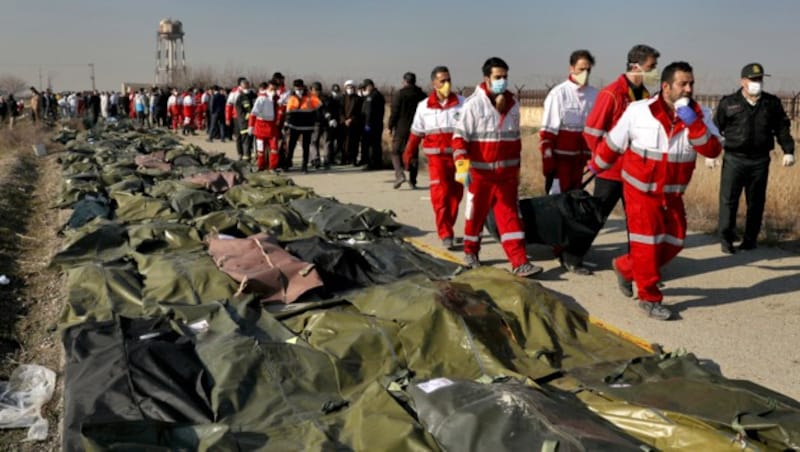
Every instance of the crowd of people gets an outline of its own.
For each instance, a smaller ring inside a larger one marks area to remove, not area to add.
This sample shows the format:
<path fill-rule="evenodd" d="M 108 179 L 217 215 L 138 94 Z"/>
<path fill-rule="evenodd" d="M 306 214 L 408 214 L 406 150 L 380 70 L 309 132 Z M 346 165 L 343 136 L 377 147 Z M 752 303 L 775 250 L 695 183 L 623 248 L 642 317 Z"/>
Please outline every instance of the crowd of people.
<path fill-rule="evenodd" d="M 647 45 L 636 45 L 628 52 L 624 73 L 600 90 L 588 84 L 595 59 L 588 50 L 576 50 L 570 54 L 567 79 L 552 89 L 545 98 L 539 144 L 546 189 L 550 194 L 582 189 L 590 172 L 603 219 L 608 217 L 621 199 L 625 211 L 629 242 L 627 252 L 611 261 L 622 294 L 636 298 L 638 308 L 651 319 L 668 320 L 673 314 L 662 302 L 660 269 L 682 250 L 686 234 L 686 218 L 682 195 L 690 182 L 698 154 L 706 157 L 705 166 L 715 168 L 722 153 L 719 225 L 722 252 L 729 254 L 755 248 L 763 216 L 770 154 L 776 137 L 783 150 L 783 166 L 794 165 L 794 142 L 790 134 L 790 122 L 778 98 L 763 91 L 764 68 L 755 62 L 742 68 L 740 89 L 722 99 L 714 114 L 693 99 L 694 75 L 690 63 L 675 61 L 657 73 L 659 51 Z M 255 87 L 243 76 L 233 88 L 133 89 L 126 93 L 95 92 L 54 94 L 31 89 L 30 109 L 32 121 L 87 115 L 93 124 L 100 118 L 129 117 L 143 127 L 166 127 L 184 135 L 204 133 L 208 142 L 234 140 L 240 160 L 252 161 L 259 171 L 292 171 L 295 146 L 302 145 L 301 170 L 329 168 L 332 164 L 362 166 L 364 170 L 383 169 L 382 141 L 386 100 L 371 79 L 334 84 L 326 91 L 321 83 L 294 79 L 289 87 L 278 71 Z M 438 65 L 431 71 L 429 93 L 418 86 L 415 73 L 403 74 L 403 87 L 392 95 L 388 120 L 395 190 L 406 183 L 416 189 L 420 150 L 428 162 L 429 186 L 437 233 L 445 248 L 455 249 L 454 227 L 462 199 L 466 193 L 463 245 L 466 266 L 478 268 L 482 229 L 490 209 L 494 214 L 501 243 L 515 274 L 528 278 L 544 270 L 527 259 L 523 226 L 518 207 L 518 190 L 521 162 L 520 106 L 508 87 L 509 65 L 496 56 L 485 61 L 476 90 L 466 99 L 452 91 L 450 70 Z M 742 243 L 736 248 L 736 211 L 743 190 L 747 198 L 747 218 Z M 579 274 L 590 274 L 581 257 L 556 250 L 564 269 Z M 18 102 L 11 97 L 0 104 L 0 114 L 19 116 Z"/>

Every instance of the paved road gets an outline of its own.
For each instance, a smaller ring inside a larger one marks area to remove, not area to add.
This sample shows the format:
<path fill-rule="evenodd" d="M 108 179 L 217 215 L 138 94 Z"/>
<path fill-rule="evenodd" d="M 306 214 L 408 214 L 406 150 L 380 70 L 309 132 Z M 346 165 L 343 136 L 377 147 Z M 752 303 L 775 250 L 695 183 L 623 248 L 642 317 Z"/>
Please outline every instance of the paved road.
<path fill-rule="evenodd" d="M 647 319 L 638 313 L 633 300 L 625 298 L 618 292 L 609 261 L 625 249 L 626 238 L 623 219 L 611 218 L 585 260 L 597 270 L 593 276 L 580 276 L 563 272 L 547 247 L 529 246 L 531 258 L 546 269 L 538 278 L 544 286 L 557 292 L 567 301 L 603 321 L 672 350 L 684 348 L 716 363 L 726 377 L 751 380 L 800 400 L 800 256 L 780 249 L 762 248 L 730 256 L 722 254 L 713 236 L 690 232 L 684 251 L 663 270 L 665 302 L 680 314 L 678 320 L 663 322 Z M 329 172 L 288 173 L 298 185 L 312 187 L 319 194 L 340 200 L 394 211 L 408 234 L 432 246 L 441 247 L 435 231 L 427 184 L 427 173 L 420 173 L 418 189 L 412 190 L 406 185 L 397 191 L 392 188 L 393 173 L 389 171 L 365 172 L 353 167 L 336 167 Z M 508 269 L 509 265 L 499 244 L 485 236 L 480 258 L 483 263 Z M 206 143 L 200 137 L 191 137 L 191 141 L 210 151 L 226 152 L 229 156 L 235 156 L 233 144 Z M 463 229 L 463 217 L 456 226 L 457 236 Z"/>

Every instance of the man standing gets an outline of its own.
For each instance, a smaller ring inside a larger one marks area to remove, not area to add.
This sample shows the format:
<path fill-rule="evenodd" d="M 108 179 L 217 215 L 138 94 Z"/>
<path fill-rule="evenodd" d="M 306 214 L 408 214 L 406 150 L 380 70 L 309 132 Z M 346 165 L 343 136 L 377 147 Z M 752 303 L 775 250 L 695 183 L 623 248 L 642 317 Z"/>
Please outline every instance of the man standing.
<path fill-rule="evenodd" d="M 617 160 L 621 160 L 621 173 L 630 246 L 630 251 L 612 262 L 620 289 L 625 296 L 633 297 L 632 281 L 636 282 L 638 293 L 638 306 L 646 316 L 660 320 L 669 320 L 672 312 L 662 304 L 663 296 L 658 286 L 660 279 L 660 268 L 681 252 L 686 234 L 686 216 L 683 201 L 683 194 L 689 183 L 695 167 L 696 153 L 712 158 L 717 157 L 722 149 L 716 128 L 709 117 L 709 110 L 701 108 L 692 98 L 694 80 L 692 67 L 687 62 L 674 62 L 665 68 L 661 77 L 661 94 L 654 98 L 632 103 L 598 147 L 588 167 L 595 173 L 611 168 Z"/>
<path fill-rule="evenodd" d="M 277 103 L 276 98 L 277 82 L 272 80 L 268 82 L 259 84 L 259 91 L 249 118 L 249 123 L 250 134 L 254 136 L 257 155 L 256 162 L 257 170 L 262 171 L 268 167 L 273 171 L 278 169 L 279 160 L 277 114 Z"/>
<path fill-rule="evenodd" d="M 183 124 L 182 135 L 195 135 L 193 120 L 196 107 L 195 100 L 191 89 L 187 89 L 179 98 L 182 105 L 182 118 Z"/>
<path fill-rule="evenodd" d="M 331 115 L 328 121 L 328 143 L 330 159 L 328 163 L 333 164 L 339 154 L 340 161 L 345 160 L 344 141 L 344 128 L 340 121 L 343 107 L 343 99 L 341 89 L 338 84 L 333 84 L 331 88 L 331 94 L 328 96 L 326 105 L 324 105 L 325 111 Z"/>
<path fill-rule="evenodd" d="M 736 250 L 732 243 L 737 241 L 736 226 L 736 216 L 741 194 L 744 189 L 747 206 L 744 236 L 738 250 L 750 250 L 757 247 L 757 238 L 761 227 L 765 201 L 771 151 L 774 147 L 774 138 L 778 140 L 784 154 L 782 164 L 786 167 L 794 165 L 794 141 L 790 133 L 790 122 L 779 98 L 762 90 L 765 75 L 762 64 L 750 63 L 741 70 L 741 89 L 721 99 L 713 119 L 725 139 L 719 201 L 719 229 L 722 253 L 733 254 Z M 706 160 L 706 166 L 713 168 L 716 164 L 716 160 Z"/>
<path fill-rule="evenodd" d="M 403 86 L 392 98 L 391 111 L 388 124 L 392 140 L 392 152 L 391 157 L 395 175 L 394 188 L 398 189 L 406 180 L 401 157 L 408 141 L 415 112 L 419 103 L 428 97 L 416 84 L 416 77 L 414 73 L 408 72 L 403 75 Z M 418 168 L 416 158 L 407 165 L 409 169 L 409 183 L 412 188 L 416 188 Z"/>
<path fill-rule="evenodd" d="M 452 137 L 464 102 L 463 98 L 451 92 L 451 80 L 448 68 L 444 66 L 436 66 L 431 73 L 431 85 L 433 89 L 429 96 L 420 102 L 416 108 L 410 130 L 410 136 L 403 154 L 403 161 L 406 168 L 410 168 L 413 162 L 418 159 L 418 147 L 422 142 L 423 152 L 428 160 L 429 183 L 431 202 L 434 211 L 437 233 L 445 248 L 454 249 L 454 227 L 463 193 L 463 186 L 455 180 L 455 168 L 453 157 Z"/>
<path fill-rule="evenodd" d="M 249 80 L 245 80 L 240 84 L 240 88 L 237 94 L 235 104 L 235 119 L 236 129 L 233 131 L 236 136 L 236 149 L 240 160 L 250 161 L 253 144 L 252 130 L 249 125 L 249 118 L 257 95 L 252 91 Z"/>
<path fill-rule="evenodd" d="M 309 94 L 305 87 L 302 79 L 298 79 L 293 81 L 293 91 L 288 100 L 286 106 L 286 120 L 289 131 L 289 138 L 287 152 L 287 158 L 284 169 L 288 170 L 293 159 L 293 155 L 298 139 L 302 137 L 302 164 L 301 169 L 303 173 L 307 173 L 310 152 L 311 136 L 317 121 L 317 116 L 321 103 L 319 99 Z"/>
<path fill-rule="evenodd" d="M 179 97 L 177 89 L 173 88 L 171 94 L 168 99 L 167 104 L 167 108 L 171 121 L 171 127 L 173 132 L 177 133 L 178 128 L 181 122 L 181 109 L 182 107 L 179 103 Z"/>
<path fill-rule="evenodd" d="M 345 151 L 342 157 L 342 164 L 352 163 L 354 166 L 358 166 L 358 157 L 363 125 L 361 114 L 362 106 L 362 99 L 356 92 L 356 86 L 354 80 L 347 80 L 344 85 L 345 87 L 345 95 L 343 101 L 343 106 L 341 120 L 345 130 L 344 135 L 345 147 Z"/>
<path fill-rule="evenodd" d="M 382 169 L 383 161 L 382 142 L 383 126 L 385 107 L 385 98 L 377 89 L 371 79 L 364 79 L 362 84 L 364 95 L 362 108 L 362 112 L 364 120 L 363 141 L 366 149 L 362 149 L 362 155 L 365 160 L 365 166 L 364 170 L 378 170 Z"/>
<path fill-rule="evenodd" d="M 456 177 L 467 189 L 466 220 L 464 238 L 465 264 L 471 268 L 480 266 L 478 255 L 480 247 L 480 234 L 489 209 L 493 209 L 504 250 L 512 266 L 512 274 L 527 277 L 540 273 L 543 269 L 530 263 L 526 255 L 524 232 L 518 210 L 518 191 L 521 149 L 519 105 L 507 88 L 508 66 L 501 58 L 491 57 L 482 66 L 483 81 L 465 102 L 453 136 L 454 158 L 456 162 Z"/>
<path fill-rule="evenodd" d="M 612 129 L 627 107 L 630 102 L 648 98 L 650 95 L 646 86 L 651 86 L 658 83 L 657 61 L 660 55 L 657 50 L 649 46 L 640 44 L 631 48 L 627 56 L 627 72 L 599 92 L 594 105 L 587 118 L 584 130 L 584 138 L 594 157 L 600 143 L 605 135 Z M 623 192 L 620 172 L 621 160 L 616 166 L 598 176 L 595 181 L 594 196 L 600 198 L 603 216 L 607 218 L 622 197 Z"/>
<path fill-rule="evenodd" d="M 209 101 L 209 114 L 210 118 L 209 122 L 208 137 L 207 141 L 212 143 L 214 138 L 219 138 L 222 142 L 226 142 L 225 123 L 224 125 L 225 116 L 226 96 L 221 92 L 221 88 L 217 85 L 215 85 L 212 90 L 212 94 Z"/>

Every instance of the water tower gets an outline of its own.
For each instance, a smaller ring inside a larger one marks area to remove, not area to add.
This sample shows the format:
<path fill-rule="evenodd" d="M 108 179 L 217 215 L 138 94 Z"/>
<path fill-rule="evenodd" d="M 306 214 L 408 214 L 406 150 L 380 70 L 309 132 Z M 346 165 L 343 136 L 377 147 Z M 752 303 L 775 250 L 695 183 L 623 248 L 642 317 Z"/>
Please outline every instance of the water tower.
<path fill-rule="evenodd" d="M 156 59 L 155 80 L 156 84 L 167 85 L 171 85 L 184 76 L 186 70 L 184 45 L 183 40 L 184 34 L 181 21 L 169 19 L 160 20 L 157 35 L 157 48 Z"/>

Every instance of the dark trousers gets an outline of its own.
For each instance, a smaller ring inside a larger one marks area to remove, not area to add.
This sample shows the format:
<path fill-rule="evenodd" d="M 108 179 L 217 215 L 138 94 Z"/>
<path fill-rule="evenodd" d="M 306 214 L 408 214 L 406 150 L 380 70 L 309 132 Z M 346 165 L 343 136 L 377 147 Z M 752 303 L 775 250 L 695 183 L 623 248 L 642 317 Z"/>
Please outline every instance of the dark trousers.
<path fill-rule="evenodd" d="M 224 141 L 226 137 L 225 127 L 224 120 L 224 113 L 213 113 L 210 118 L 208 129 L 208 136 L 209 140 L 213 140 L 214 138 L 218 138 Z"/>
<path fill-rule="evenodd" d="M 332 156 L 331 146 L 332 146 L 331 138 L 332 129 L 325 127 L 318 126 L 313 130 L 312 137 L 312 153 L 311 158 L 316 166 L 323 165 L 329 165 L 333 157 Z"/>
<path fill-rule="evenodd" d="M 746 200 L 746 220 L 743 241 L 747 243 L 755 244 L 762 224 L 765 201 L 770 159 L 769 155 L 757 158 L 746 158 L 725 152 L 724 156 L 721 174 L 719 217 L 719 231 L 721 239 L 730 242 L 736 241 L 736 219 L 739 201 L 743 190 Z"/>
<path fill-rule="evenodd" d="M 402 159 L 403 154 L 411 132 L 398 132 L 396 131 L 392 138 L 392 154 L 391 156 L 396 180 L 400 180 L 404 178 L 404 171 Z M 409 181 L 411 185 L 417 185 L 418 165 L 418 161 L 411 161 L 409 167 Z"/>
<path fill-rule="evenodd" d="M 622 199 L 623 187 L 623 182 L 596 177 L 593 195 L 601 200 L 601 210 L 604 218 L 608 218 L 608 217 L 614 209 L 619 200 Z"/>
<path fill-rule="evenodd" d="M 302 164 L 301 169 L 306 170 L 308 165 L 310 150 L 311 138 L 313 130 L 302 130 L 290 129 L 289 134 L 289 139 L 288 143 L 286 168 L 290 167 L 292 163 L 294 152 L 294 148 L 296 147 L 298 139 L 302 136 Z"/>
<path fill-rule="evenodd" d="M 361 131 L 362 129 L 360 125 L 351 125 L 346 127 L 345 136 L 345 148 L 346 152 L 344 158 L 343 156 L 344 163 L 351 163 L 356 164 L 358 160 L 359 148 L 361 144 Z"/>
<path fill-rule="evenodd" d="M 364 132 L 362 143 L 362 156 L 364 159 L 367 166 L 372 169 L 381 169 L 383 165 L 382 137 L 383 127 L 374 127 L 368 133 Z"/>
<path fill-rule="evenodd" d="M 246 133 L 248 126 L 246 121 L 236 117 L 236 127 L 233 132 L 236 137 L 236 146 L 237 154 L 241 157 L 245 156 L 249 158 L 252 150 L 252 135 Z"/>

